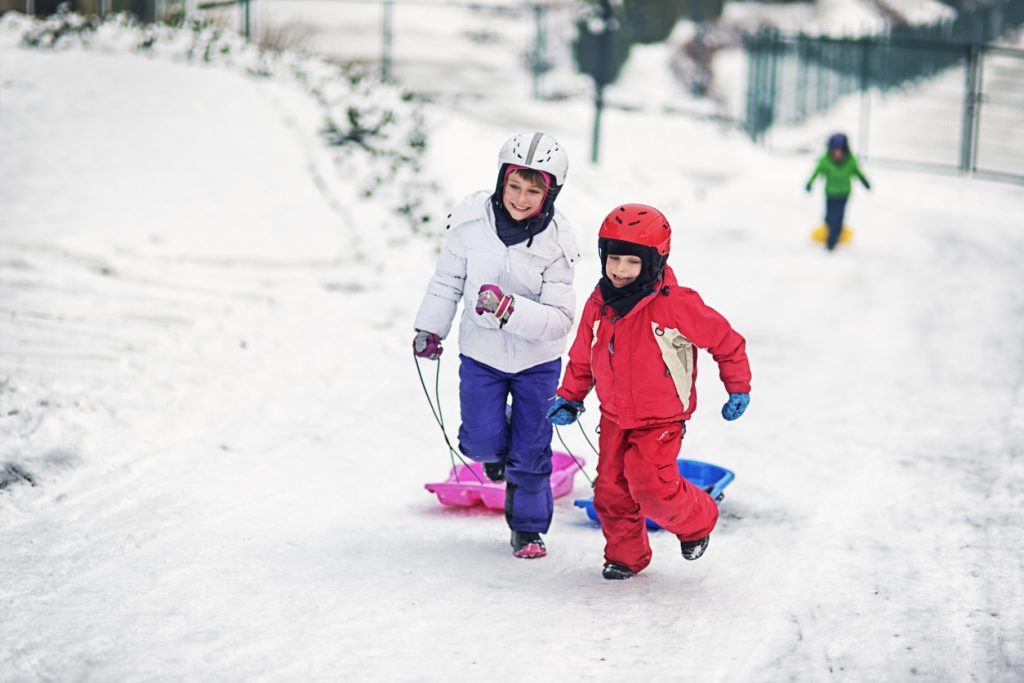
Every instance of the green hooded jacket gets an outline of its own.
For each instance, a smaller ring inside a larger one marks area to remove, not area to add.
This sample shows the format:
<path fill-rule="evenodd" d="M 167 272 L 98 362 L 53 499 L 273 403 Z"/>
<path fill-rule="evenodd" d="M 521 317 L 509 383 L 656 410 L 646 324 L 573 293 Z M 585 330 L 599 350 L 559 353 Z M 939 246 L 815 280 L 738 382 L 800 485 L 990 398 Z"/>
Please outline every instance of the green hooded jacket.
<path fill-rule="evenodd" d="M 848 152 L 842 163 L 836 163 L 827 153 L 820 158 L 813 173 L 807 183 L 808 190 L 819 175 L 825 176 L 825 194 L 830 197 L 845 197 L 851 193 L 852 179 L 855 175 L 866 188 L 871 187 L 868 181 L 861 171 L 853 154 Z"/>

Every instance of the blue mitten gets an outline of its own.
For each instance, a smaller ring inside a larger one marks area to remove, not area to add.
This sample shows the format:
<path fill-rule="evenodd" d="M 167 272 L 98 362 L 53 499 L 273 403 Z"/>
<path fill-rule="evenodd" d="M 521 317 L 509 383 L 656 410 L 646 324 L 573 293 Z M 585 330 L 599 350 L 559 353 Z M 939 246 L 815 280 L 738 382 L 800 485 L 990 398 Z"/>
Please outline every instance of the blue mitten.
<path fill-rule="evenodd" d="M 584 411 L 584 404 L 581 402 L 569 401 L 557 395 L 552 406 L 547 413 L 547 417 L 554 425 L 561 426 L 566 426 L 571 424 L 576 421 L 578 414 Z"/>
<path fill-rule="evenodd" d="M 724 419 L 731 421 L 736 419 L 743 415 L 750 401 L 749 393 L 730 393 L 729 399 L 722 408 L 722 415 Z"/>

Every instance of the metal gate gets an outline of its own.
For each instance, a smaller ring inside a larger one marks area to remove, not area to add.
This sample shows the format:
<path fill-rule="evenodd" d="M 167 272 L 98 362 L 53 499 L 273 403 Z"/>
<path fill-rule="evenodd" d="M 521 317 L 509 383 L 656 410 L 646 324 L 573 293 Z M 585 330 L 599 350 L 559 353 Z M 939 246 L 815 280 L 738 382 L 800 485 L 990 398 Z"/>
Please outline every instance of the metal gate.
<path fill-rule="evenodd" d="M 1007 175 L 1019 178 L 1024 177 L 1024 51 L 990 47 L 983 54 L 979 62 L 977 77 L 977 90 L 974 94 L 975 128 L 972 134 L 973 142 L 971 146 L 970 170 L 993 174 Z"/>

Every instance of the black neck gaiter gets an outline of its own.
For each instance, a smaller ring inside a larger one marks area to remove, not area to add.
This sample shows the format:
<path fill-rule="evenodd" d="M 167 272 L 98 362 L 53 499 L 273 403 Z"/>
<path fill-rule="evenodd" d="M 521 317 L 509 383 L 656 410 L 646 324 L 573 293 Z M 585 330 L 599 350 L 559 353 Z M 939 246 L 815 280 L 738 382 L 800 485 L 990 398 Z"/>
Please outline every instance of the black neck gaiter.
<path fill-rule="evenodd" d="M 528 240 L 532 243 L 532 238 L 546 229 L 552 220 L 554 210 L 547 206 L 537 215 L 532 218 L 519 221 L 515 220 L 509 213 L 498 196 L 492 196 L 492 203 L 494 211 L 497 235 L 506 246 L 511 246 Z"/>
<path fill-rule="evenodd" d="M 624 317 L 634 308 L 638 302 L 653 292 L 656 284 L 655 282 L 642 282 L 638 280 L 624 287 L 618 288 L 614 287 L 606 276 L 602 276 L 598 284 L 605 305 L 610 306 L 615 312 L 617 317 Z"/>

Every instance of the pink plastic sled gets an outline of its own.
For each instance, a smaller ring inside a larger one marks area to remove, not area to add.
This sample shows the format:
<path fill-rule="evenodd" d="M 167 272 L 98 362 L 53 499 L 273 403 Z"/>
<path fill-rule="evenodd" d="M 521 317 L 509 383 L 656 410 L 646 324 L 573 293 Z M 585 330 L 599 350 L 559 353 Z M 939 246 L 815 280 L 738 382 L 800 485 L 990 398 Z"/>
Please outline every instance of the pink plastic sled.
<path fill-rule="evenodd" d="M 480 503 L 491 509 L 503 510 L 505 503 L 505 482 L 492 482 L 485 476 L 481 463 L 471 462 L 467 465 L 457 465 L 446 481 L 442 482 L 425 484 L 425 488 L 436 495 L 439 501 L 445 505 L 469 507 Z M 586 462 L 577 456 L 574 464 L 573 457 L 565 453 L 556 451 L 552 453 L 553 470 L 550 481 L 553 496 L 557 498 L 572 492 L 574 475 Z"/>

